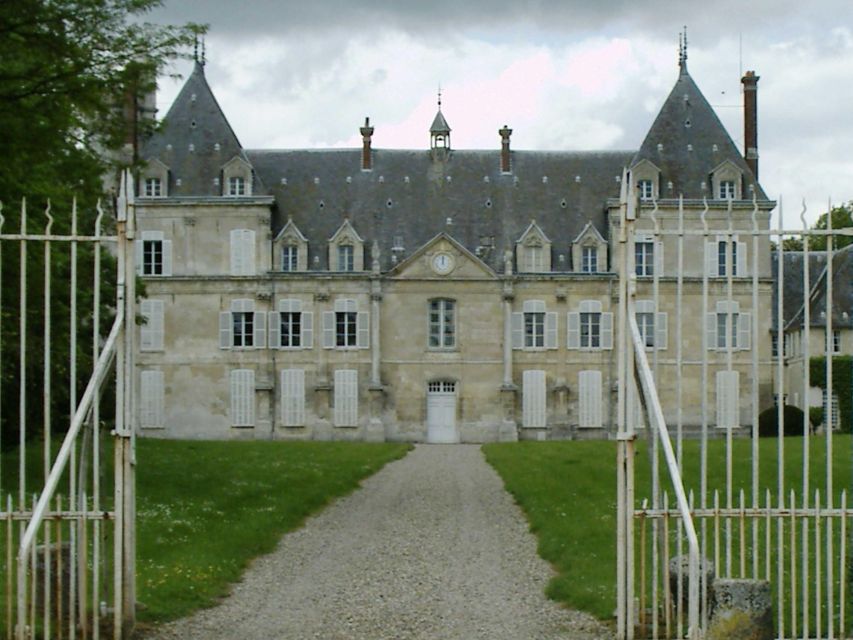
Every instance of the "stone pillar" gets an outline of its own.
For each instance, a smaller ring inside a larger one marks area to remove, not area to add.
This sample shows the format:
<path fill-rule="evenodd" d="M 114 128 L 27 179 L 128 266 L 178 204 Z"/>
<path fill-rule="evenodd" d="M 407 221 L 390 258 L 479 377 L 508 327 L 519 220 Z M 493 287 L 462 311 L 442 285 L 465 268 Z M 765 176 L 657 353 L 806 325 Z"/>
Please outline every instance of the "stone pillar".
<path fill-rule="evenodd" d="M 371 314 L 372 318 L 371 327 L 371 386 L 381 386 L 380 363 L 381 359 L 380 330 L 380 303 L 382 299 L 381 288 L 381 283 L 377 280 L 372 280 L 371 305 Z"/>
<path fill-rule="evenodd" d="M 514 294 L 511 282 L 505 282 L 503 292 L 504 322 L 503 361 L 503 386 L 512 386 L 513 383 L 512 374 L 512 303 L 514 299 Z"/>

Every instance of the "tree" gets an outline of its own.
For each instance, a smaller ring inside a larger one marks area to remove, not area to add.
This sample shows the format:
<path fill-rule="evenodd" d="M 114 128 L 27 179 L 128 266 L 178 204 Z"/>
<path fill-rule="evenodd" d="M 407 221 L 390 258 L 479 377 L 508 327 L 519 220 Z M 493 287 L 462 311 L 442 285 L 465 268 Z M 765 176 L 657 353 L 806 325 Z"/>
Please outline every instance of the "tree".
<path fill-rule="evenodd" d="M 72 200 L 77 199 L 79 233 L 92 234 L 98 198 L 109 212 L 112 208 L 111 195 L 104 193 L 104 177 L 135 158 L 126 152 L 138 132 L 138 96 L 152 89 L 157 72 L 171 59 L 185 56 L 204 27 L 198 25 L 162 26 L 146 23 L 143 19 L 161 0 L 7 0 L 0 5 L 0 154 L 5 159 L 0 181 L 4 234 L 20 230 L 21 198 L 27 198 L 28 233 L 42 233 L 45 227 L 44 208 L 50 199 L 54 234 L 70 233 Z M 0 429 L 4 448 L 16 442 L 17 402 L 21 374 L 26 373 L 27 387 L 39 397 L 42 373 L 44 302 L 40 279 L 44 268 L 43 247 L 28 242 L 27 321 L 27 371 L 21 372 L 18 365 L 19 263 L 17 246 L 7 242 L 2 254 L 2 281 L 0 285 L 2 348 Z M 71 395 L 67 383 L 70 337 L 70 263 L 66 245 L 55 245 L 51 258 L 53 289 L 51 293 L 52 342 L 54 385 L 50 400 L 57 427 L 66 424 Z M 79 246 L 78 310 L 78 395 L 91 371 L 93 283 L 90 242 Z M 111 308 L 114 304 L 114 266 L 104 265 L 105 289 L 102 293 L 102 330 L 109 330 Z M 27 422 L 41 425 L 41 401 L 28 404 Z M 104 251 L 106 262 L 113 259 Z"/>
<path fill-rule="evenodd" d="M 853 201 L 831 208 L 832 226 L 834 230 L 853 227 Z M 785 251 L 802 251 L 804 246 L 802 236 L 791 236 L 783 239 L 782 245 Z M 826 236 L 809 236 L 809 251 L 825 251 L 827 246 Z M 833 249 L 837 250 L 853 243 L 853 237 L 836 235 L 833 238 Z M 815 230 L 827 230 L 828 217 L 825 213 L 820 216 L 811 228 Z"/>

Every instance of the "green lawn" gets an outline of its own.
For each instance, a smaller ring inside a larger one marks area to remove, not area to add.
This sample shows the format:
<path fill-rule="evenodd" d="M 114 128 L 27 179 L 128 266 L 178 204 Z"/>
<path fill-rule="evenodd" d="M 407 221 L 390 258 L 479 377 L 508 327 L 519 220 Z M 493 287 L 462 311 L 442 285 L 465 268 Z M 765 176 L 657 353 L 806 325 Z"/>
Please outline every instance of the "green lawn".
<path fill-rule="evenodd" d="M 333 499 L 351 492 L 364 479 L 392 460 L 405 456 L 409 445 L 389 444 L 250 441 L 238 442 L 181 441 L 139 439 L 137 450 L 137 509 L 138 513 L 137 598 L 144 606 L 138 615 L 140 622 L 159 622 L 181 617 L 198 608 L 211 605 L 227 591 L 254 557 L 272 550 L 283 533 L 299 527 L 309 515 L 316 512 Z M 16 485 L 17 459 L 14 451 L 3 454 L 4 493 Z M 27 458 L 35 473 L 31 478 L 40 478 L 41 445 L 29 446 Z M 105 489 L 103 504 L 112 504 L 111 489 Z M 5 549 L 5 526 L 0 528 L 0 548 Z M 0 629 L 4 628 L 5 607 L 0 607 Z M 111 486 L 109 466 L 105 467 L 105 485 Z M 108 438 L 104 460 L 112 462 Z M 105 553 L 112 554 L 112 541 L 107 539 Z M 5 593 L 5 580 L 0 581 L 0 595 Z M 4 552 L 0 564 L 6 573 Z M 30 489 L 38 489 L 31 479 Z"/>
<path fill-rule="evenodd" d="M 539 537 L 539 554 L 553 565 L 558 574 L 547 587 L 547 595 L 572 607 L 588 611 L 603 619 L 611 618 L 615 607 L 615 541 L 616 443 L 603 441 L 493 444 L 484 445 L 485 456 L 502 477 L 506 487 L 526 513 L 532 530 Z M 851 437 L 845 434 L 834 438 L 834 483 L 837 493 L 851 486 Z M 776 438 L 760 441 L 760 482 L 763 500 L 764 488 L 776 489 Z M 736 490 L 743 488 L 750 496 L 750 440 L 734 440 L 734 475 Z M 802 480 L 802 438 L 785 438 L 788 488 L 800 489 Z M 725 487 L 725 441 L 715 440 L 709 443 L 709 487 Z M 810 474 L 814 488 L 824 486 L 824 438 L 811 437 Z M 637 449 L 637 506 L 649 493 L 649 458 L 645 442 L 639 442 Z M 698 441 L 686 441 L 684 445 L 685 475 L 689 482 L 699 482 Z"/>

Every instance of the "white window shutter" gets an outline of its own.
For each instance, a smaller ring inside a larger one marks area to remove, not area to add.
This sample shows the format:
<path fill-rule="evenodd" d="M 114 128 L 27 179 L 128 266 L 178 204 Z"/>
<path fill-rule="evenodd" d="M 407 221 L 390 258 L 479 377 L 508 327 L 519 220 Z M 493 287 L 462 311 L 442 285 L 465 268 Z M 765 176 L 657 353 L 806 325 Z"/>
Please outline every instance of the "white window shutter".
<path fill-rule="evenodd" d="M 164 344 L 164 304 L 162 300 L 150 300 L 148 323 L 150 343 L 149 346 L 150 350 L 158 351 L 163 350 Z"/>
<path fill-rule="evenodd" d="M 660 312 L 656 314 L 655 321 L 655 347 L 662 350 L 667 348 L 668 339 L 667 318 L 667 312 Z"/>
<path fill-rule="evenodd" d="M 602 426 L 602 415 L 601 372 L 597 370 L 587 370 L 579 372 L 579 406 L 578 410 L 579 426 L 593 428 Z"/>
<path fill-rule="evenodd" d="M 334 415 L 335 426 L 357 426 L 358 406 L 358 391 L 357 370 L 335 370 L 335 377 L 334 400 L 335 400 Z"/>
<path fill-rule="evenodd" d="M 735 371 L 719 371 L 716 375 L 717 399 L 717 427 L 737 427 L 739 422 L 739 372 Z"/>
<path fill-rule="evenodd" d="M 143 300 L 140 304 L 140 313 L 144 319 L 145 323 L 140 326 L 140 338 L 139 347 L 141 351 L 147 351 L 152 350 L 152 345 L 151 334 L 152 336 L 151 325 L 152 319 L 151 300 Z"/>
<path fill-rule="evenodd" d="M 336 343 L 335 336 L 336 327 L 335 326 L 335 312 L 323 312 L 322 316 L 323 318 L 323 348 L 330 349 L 334 348 Z"/>
<path fill-rule="evenodd" d="M 245 369 L 231 370 L 230 378 L 231 394 L 231 422 L 233 427 L 254 426 L 254 391 L 255 387 L 254 376 L 254 370 Z"/>
<path fill-rule="evenodd" d="M 705 257 L 705 270 L 708 277 L 711 278 L 716 277 L 718 273 L 718 261 L 717 244 L 714 242 L 706 242 Z"/>
<path fill-rule="evenodd" d="M 242 248 L 243 256 L 243 269 L 241 275 L 255 275 L 256 271 L 255 260 L 255 231 L 246 229 L 248 230 L 243 230 Z"/>
<path fill-rule="evenodd" d="M 233 345 L 232 330 L 232 316 L 231 312 L 221 312 L 219 315 L 219 324 L 220 346 L 221 349 L 228 349 Z"/>
<path fill-rule="evenodd" d="M 567 349 L 580 349 L 580 314 L 577 312 L 569 312 L 567 316 Z"/>
<path fill-rule="evenodd" d="M 609 312 L 606 313 L 601 313 L 600 336 L 600 345 L 601 349 L 613 349 L 613 314 Z"/>
<path fill-rule="evenodd" d="M 364 349 L 369 348 L 370 342 L 369 328 L 370 322 L 369 312 L 358 312 L 356 317 L 357 325 L 357 348 Z"/>
<path fill-rule="evenodd" d="M 545 316 L 545 349 L 558 349 L 558 342 L 557 335 L 558 327 L 557 312 L 547 312 Z"/>
<path fill-rule="evenodd" d="M 268 334 L 269 348 L 274 349 L 280 348 L 281 344 L 280 328 L 281 330 L 280 314 L 277 312 L 269 312 L 268 317 L 269 330 Z"/>
<path fill-rule="evenodd" d="M 172 276 L 172 240 L 162 240 L 162 276 Z"/>
<path fill-rule="evenodd" d="M 283 369 L 281 373 L 281 405 L 282 425 L 287 426 L 303 426 L 305 422 L 305 401 L 304 378 L 304 369 Z"/>
<path fill-rule="evenodd" d="M 664 276 L 664 246 L 662 240 L 659 240 L 654 243 L 654 258 L 655 260 L 654 273 L 660 276 Z"/>
<path fill-rule="evenodd" d="M 736 256 L 737 266 L 736 273 L 732 274 L 735 276 L 747 276 L 746 242 L 736 242 Z"/>
<path fill-rule="evenodd" d="M 242 230 L 238 229 L 230 230 L 230 275 L 241 275 L 243 270 L 242 263 Z"/>
<path fill-rule="evenodd" d="M 138 237 L 134 243 L 135 251 L 136 266 L 136 270 L 138 275 L 143 275 L 143 242 L 141 237 Z"/>
<path fill-rule="evenodd" d="M 546 379 L 544 370 L 525 370 L 523 374 L 522 400 L 523 404 L 523 426 L 528 427 L 546 427 Z"/>
<path fill-rule="evenodd" d="M 313 312 L 303 312 L 301 315 L 301 344 L 302 348 L 309 349 L 313 348 Z"/>
<path fill-rule="evenodd" d="M 706 327 L 705 327 L 707 346 L 708 350 L 717 350 L 717 317 L 715 313 L 708 313 L 706 316 Z"/>
<path fill-rule="evenodd" d="M 266 318 L 267 314 L 263 312 L 254 312 L 254 339 L 253 344 L 256 349 L 262 349 L 266 347 Z"/>
<path fill-rule="evenodd" d="M 523 336 L 523 313 L 519 312 L 513 312 L 511 315 L 511 325 L 512 345 L 512 349 L 522 349 L 524 345 Z"/>
<path fill-rule="evenodd" d="M 142 371 L 140 385 L 140 426 L 144 428 L 156 428 L 164 426 L 164 380 L 162 371 Z"/>
<path fill-rule="evenodd" d="M 738 338 L 737 347 L 741 350 L 749 350 L 751 347 L 751 313 L 740 313 L 738 316 Z"/>

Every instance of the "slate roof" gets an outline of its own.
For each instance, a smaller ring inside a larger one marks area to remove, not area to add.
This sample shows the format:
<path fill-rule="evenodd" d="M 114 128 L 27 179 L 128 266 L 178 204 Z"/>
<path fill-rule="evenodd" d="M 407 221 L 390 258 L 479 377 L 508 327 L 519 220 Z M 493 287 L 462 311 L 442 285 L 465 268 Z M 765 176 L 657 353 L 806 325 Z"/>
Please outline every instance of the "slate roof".
<path fill-rule="evenodd" d="M 214 178 L 219 177 L 222 166 L 236 156 L 245 157 L 240 143 L 218 103 L 205 77 L 202 64 L 196 62 L 194 69 L 174 101 L 163 122 L 160 130 L 142 145 L 141 158 L 145 160 L 157 158 L 170 168 L 170 182 L 168 192 L 170 196 L 221 196 L 221 188 L 212 182 Z M 180 178 L 181 186 L 176 185 L 176 178 Z M 215 150 L 215 144 L 219 144 L 219 151 Z"/>
<path fill-rule="evenodd" d="M 435 161 L 428 150 L 373 150 L 373 171 L 360 171 L 361 149 L 325 150 L 246 150 L 247 157 L 275 200 L 274 235 L 291 218 L 309 241 L 309 264 L 315 269 L 314 255 L 319 256 L 319 269 L 327 268 L 327 241 L 347 217 L 369 247 L 378 240 L 383 271 L 393 267 L 391 248 L 397 235 L 402 238 L 406 251 L 397 255 L 398 262 L 443 230 L 477 254 L 495 270 L 502 270 L 503 251 L 511 249 L 533 219 L 552 241 L 554 271 L 570 271 L 570 243 L 590 221 L 606 236 L 606 200 L 620 196 L 617 178 L 634 153 L 630 151 L 592 152 L 562 152 L 512 151 L 513 174 L 500 173 L 500 151 L 453 150 L 446 161 Z M 494 249 L 482 249 L 489 239 L 493 240 Z"/>
<path fill-rule="evenodd" d="M 661 169 L 660 190 L 661 198 L 676 197 L 681 193 L 687 199 L 712 198 L 710 175 L 714 169 L 727 160 L 732 161 L 743 174 L 743 199 L 752 199 L 751 185 L 756 185 L 758 200 L 768 199 L 744 159 L 712 108 L 690 75 L 684 62 L 676 83 L 663 105 L 636 155 L 631 162 L 631 167 L 645 158 Z M 668 190 L 667 185 L 670 180 L 673 184 L 672 192 Z M 701 188 L 702 182 L 706 182 L 706 191 Z M 662 150 L 658 151 L 658 145 L 663 145 Z"/>
<path fill-rule="evenodd" d="M 833 298 L 832 308 L 834 329 L 853 328 L 853 244 L 837 251 L 833 254 L 832 267 Z M 784 256 L 785 264 L 783 285 L 785 328 L 800 328 L 803 323 L 803 309 L 804 261 L 802 252 L 786 252 Z M 814 327 L 822 327 L 826 325 L 826 286 L 827 274 L 826 253 L 809 253 L 810 289 L 814 292 L 810 304 L 810 325 Z M 777 276 L 777 255 L 775 251 L 772 255 L 774 281 Z M 774 315 L 776 306 L 776 290 L 774 286 Z"/>

